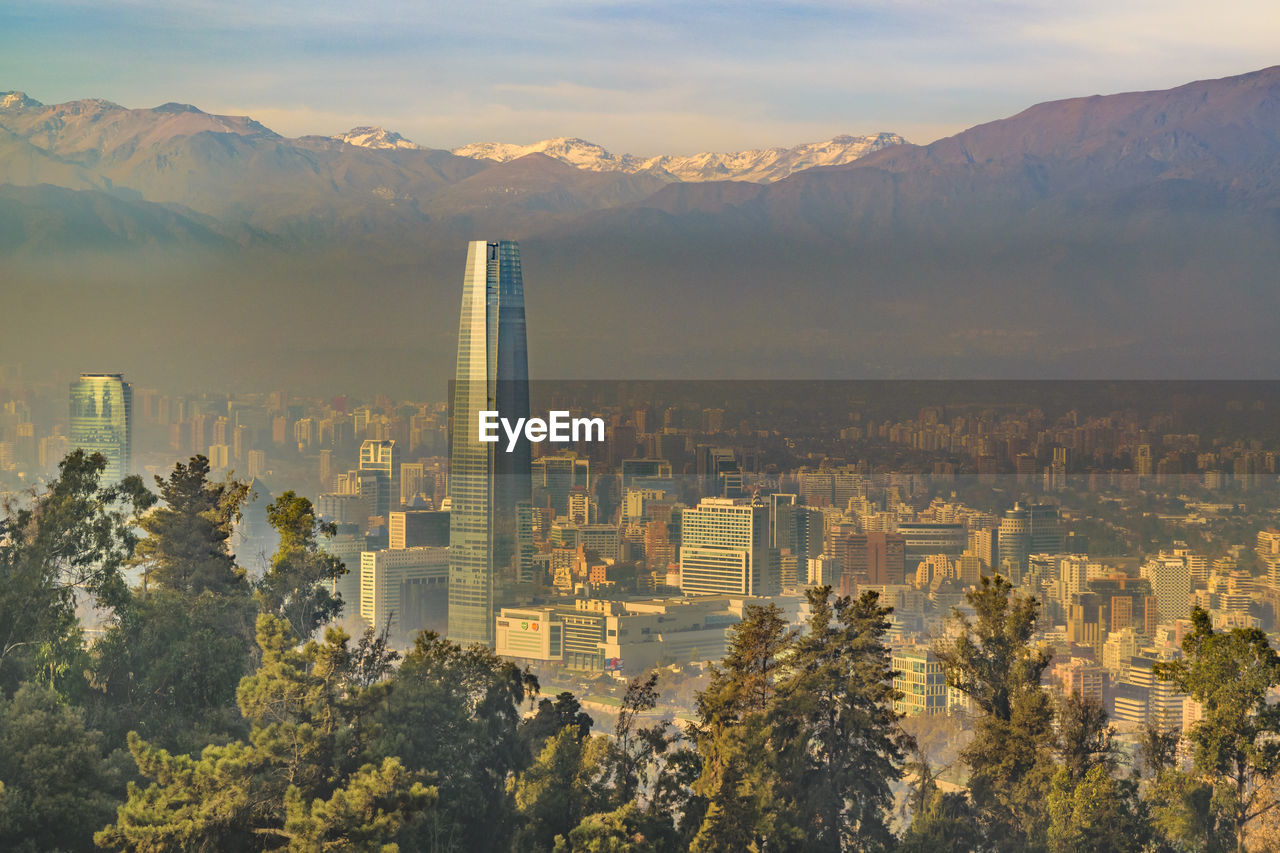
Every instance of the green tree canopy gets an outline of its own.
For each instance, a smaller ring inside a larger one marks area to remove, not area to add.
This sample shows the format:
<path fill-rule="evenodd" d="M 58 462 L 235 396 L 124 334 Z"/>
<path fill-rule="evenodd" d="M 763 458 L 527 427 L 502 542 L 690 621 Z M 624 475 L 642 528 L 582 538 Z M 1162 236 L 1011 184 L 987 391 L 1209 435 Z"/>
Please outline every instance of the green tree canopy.
<path fill-rule="evenodd" d="M 121 571 L 132 557 L 138 540 L 133 530 L 138 518 L 155 500 L 135 475 L 118 484 L 100 483 L 107 460 L 100 454 L 88 455 L 77 449 L 59 464 L 59 477 L 21 506 L 6 506 L 0 522 L 0 693 L 10 693 L 30 674 L 49 684 L 65 686 L 65 679 L 77 677 L 83 656 L 80 627 L 75 613 L 78 596 L 85 596 L 101 607 L 114 608 L 129 595 Z"/>
<path fill-rule="evenodd" d="M 336 619 L 344 604 L 330 589 L 330 583 L 348 571 L 340 559 L 320 548 L 320 537 L 333 535 L 335 525 L 318 520 L 310 501 L 287 490 L 266 508 L 268 521 L 280 535 L 280 544 L 269 569 L 257 585 L 257 596 L 264 611 L 278 615 L 288 623 L 299 638 L 310 638 L 321 625 Z"/>

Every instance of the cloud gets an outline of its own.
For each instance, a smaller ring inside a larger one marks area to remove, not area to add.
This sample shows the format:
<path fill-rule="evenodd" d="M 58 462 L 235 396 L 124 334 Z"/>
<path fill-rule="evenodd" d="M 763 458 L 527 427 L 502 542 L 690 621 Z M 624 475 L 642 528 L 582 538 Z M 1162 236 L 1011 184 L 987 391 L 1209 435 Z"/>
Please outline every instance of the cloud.
<path fill-rule="evenodd" d="M 1234 4 L 1231 14 L 1187 0 L 1109 2 L 862 0 L 858 2 L 548 2 L 467 5 L 389 0 L 360 4 L 290 0 L 272 3 L 204 0 L 44 0 L 0 8 L 0 88 L 22 88 L 45 102 L 94 95 L 141 107 L 175 99 L 222 111 L 247 113 L 289 135 L 338 132 L 356 124 L 384 123 L 427 145 L 451 147 L 480 139 L 527 141 L 548 136 L 578 135 L 632 153 L 753 147 L 845 132 L 892 130 L 924 142 L 1043 100 L 1089 93 L 1172 86 L 1192 79 L 1244 72 L 1271 63 L 1280 37 L 1280 7 L 1255 0 Z"/>

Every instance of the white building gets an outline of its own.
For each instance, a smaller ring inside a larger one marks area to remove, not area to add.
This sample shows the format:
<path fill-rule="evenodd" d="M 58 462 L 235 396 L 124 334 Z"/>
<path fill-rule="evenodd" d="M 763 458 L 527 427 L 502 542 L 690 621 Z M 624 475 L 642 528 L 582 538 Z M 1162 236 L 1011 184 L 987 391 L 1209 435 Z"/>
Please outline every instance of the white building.
<path fill-rule="evenodd" d="M 360 614 L 363 620 L 377 632 L 387 631 L 398 643 L 407 641 L 413 633 L 428 628 L 440 631 L 445 627 L 444 619 L 447 609 L 448 547 L 428 546 L 392 550 L 364 551 L 361 555 L 360 586 Z"/>

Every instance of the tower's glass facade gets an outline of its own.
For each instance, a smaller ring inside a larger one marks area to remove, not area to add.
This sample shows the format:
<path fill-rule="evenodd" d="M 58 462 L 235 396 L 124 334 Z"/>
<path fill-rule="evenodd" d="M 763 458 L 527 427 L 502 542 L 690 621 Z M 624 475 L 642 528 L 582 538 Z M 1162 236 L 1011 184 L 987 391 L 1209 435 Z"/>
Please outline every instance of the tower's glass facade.
<path fill-rule="evenodd" d="M 83 374 L 70 385 L 70 447 L 82 449 L 87 453 L 101 453 L 108 461 L 102 477 L 103 483 L 118 482 L 131 473 L 132 390 L 121 374 Z"/>
<path fill-rule="evenodd" d="M 495 596 L 503 583 L 516 580 L 521 559 L 517 541 L 517 504 L 530 500 L 530 446 L 523 439 L 508 453 L 505 440 L 496 444 L 478 441 L 479 412 L 494 411 L 511 422 L 529 415 L 528 369 L 523 288 L 519 248 L 515 241 L 488 242 L 470 242 L 464 276 L 455 381 L 452 393 L 450 463 L 449 639 L 461 643 L 493 644 Z"/>

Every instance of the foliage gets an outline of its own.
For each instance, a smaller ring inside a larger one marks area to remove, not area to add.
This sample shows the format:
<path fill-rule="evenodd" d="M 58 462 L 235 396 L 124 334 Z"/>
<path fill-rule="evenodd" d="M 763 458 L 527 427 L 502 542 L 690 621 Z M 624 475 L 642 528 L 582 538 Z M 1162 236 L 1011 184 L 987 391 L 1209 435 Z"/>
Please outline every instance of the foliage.
<path fill-rule="evenodd" d="M 1271 784 L 1280 774 L 1280 706 L 1267 701 L 1271 692 L 1280 682 L 1280 659 L 1261 630 L 1238 628 L 1222 632 L 1213 631 L 1208 613 L 1197 607 L 1192 614 L 1193 630 L 1183 640 L 1184 659 L 1157 664 L 1156 675 L 1169 681 L 1203 706 L 1203 717 L 1188 732 L 1195 772 L 1213 788 L 1212 807 L 1219 815 L 1217 821 L 1229 828 L 1239 849 L 1243 849 L 1250 824 L 1280 804 L 1267 794 Z"/>
<path fill-rule="evenodd" d="M 960 755 L 970 770 L 969 792 L 989 847 L 998 850 L 1043 849 L 1049 821 L 1045 808 L 1055 768 L 1053 752 L 1056 745 L 1052 703 L 1039 681 L 1049 661 L 1049 652 L 1031 646 L 1038 610 L 1037 599 L 1014 594 L 1008 581 L 997 575 L 994 579 L 984 577 L 980 585 L 965 595 L 977 621 L 958 610 L 953 617 L 958 632 L 954 640 L 934 648 L 945 669 L 948 684 L 969 696 L 980 711 L 974 721 L 975 737 Z"/>
<path fill-rule="evenodd" d="M 634 804 L 628 804 L 611 812 L 588 815 L 566 837 L 557 836 L 554 849 L 557 853 L 652 853 L 660 849 L 645 835 L 644 818 Z"/>
<path fill-rule="evenodd" d="M 511 782 L 510 789 L 524 822 L 516 832 L 513 847 L 519 850 L 546 850 L 554 847 L 557 837 L 567 836 L 585 816 L 601 810 L 608 802 L 607 780 L 609 744 L 604 736 L 579 737 L 574 726 L 568 726 L 548 741 L 535 762 Z"/>
<path fill-rule="evenodd" d="M 113 745 L 123 745 L 128 731 L 136 731 L 147 741 L 181 751 L 197 751 L 205 744 L 245 735 L 246 728 L 236 706 L 236 686 L 251 669 L 256 609 L 246 577 L 227 548 L 229 534 L 248 487 L 235 482 L 213 483 L 208 480 L 208 460 L 197 455 L 187 464 L 178 464 L 167 479 L 155 478 L 163 501 L 139 522 L 147 536 L 137 545 L 134 563 L 143 569 L 143 586 L 122 600 L 102 637 L 91 647 L 89 679 L 96 691 L 88 701 L 95 722 L 103 728 Z"/>
<path fill-rule="evenodd" d="M 439 791 L 439 805 L 421 823 L 402 832 L 399 838 L 404 849 L 423 851 L 498 849 L 507 847 L 518 820 L 513 797 L 507 788 L 508 779 L 532 761 L 527 742 L 520 736 L 521 706 L 538 688 L 534 676 L 480 646 L 462 647 L 428 632 L 420 635 L 393 677 L 390 697 L 374 716 L 377 732 L 373 740 L 376 754 L 398 756 L 407 768 L 432 774 Z"/>
<path fill-rule="evenodd" d="M 86 728 L 83 711 L 69 706 L 51 689 L 35 684 L 25 684 L 10 701 L 0 700 L 0 848 L 15 853 L 58 850 L 92 850 L 91 833 L 109 819 L 114 810 L 116 794 L 124 787 L 118 773 L 103 757 L 100 733 Z"/>
<path fill-rule="evenodd" d="M 280 544 L 269 569 L 258 583 L 256 593 L 262 609 L 283 618 L 299 638 L 310 638 L 320 626 L 337 618 L 344 604 L 327 586 L 347 571 L 341 559 L 319 548 L 320 537 L 333 535 L 336 526 L 319 520 L 310 501 L 288 490 L 266 508 L 268 521 L 280 536 Z"/>
<path fill-rule="evenodd" d="M 208 481 L 209 463 L 207 457 L 196 455 L 186 464 L 178 463 L 167 479 L 155 478 L 162 503 L 141 519 L 140 526 L 149 535 L 137 546 L 135 562 L 143 569 L 143 589 L 148 591 L 156 587 L 194 596 L 206 591 L 221 593 L 247 591 L 247 579 L 227 547 L 233 525 L 248 494 L 249 484 L 232 481 L 217 483 Z"/>
<path fill-rule="evenodd" d="M 117 484 L 100 483 L 107 460 L 100 454 L 88 455 L 77 449 L 59 465 L 59 477 L 22 507 L 6 506 L 0 522 L 0 695 L 11 693 L 26 676 L 37 678 L 43 683 L 66 688 L 68 679 L 77 676 L 83 655 L 76 606 L 80 595 L 100 607 L 113 608 L 127 598 L 127 587 L 121 573 L 133 555 L 137 540 L 133 524 L 155 500 L 136 476 Z"/>
<path fill-rule="evenodd" d="M 142 774 L 154 781 L 145 788 L 132 783 L 115 822 L 94 837 L 100 846 L 129 851 L 268 849 L 306 851 L 386 848 L 395 835 L 430 808 L 436 793 L 393 757 L 371 763 L 369 719 L 390 688 L 388 681 L 362 687 L 358 673 L 360 655 L 352 653 L 346 633 L 330 628 L 323 642 L 294 647 L 291 627 L 280 618 L 265 613 L 258 618 L 257 637 L 263 660 L 257 672 L 243 679 L 237 693 L 240 709 L 251 724 L 249 741 L 206 747 L 199 757 L 171 754 L 130 733 L 129 747 Z"/>
<path fill-rule="evenodd" d="M 806 632 L 797 639 L 773 716 L 776 748 L 790 819 L 802 824 L 805 849 L 834 851 L 887 848 L 892 841 L 886 818 L 892 802 L 891 784 L 897 781 L 910 739 L 898 726 L 892 703 L 896 697 L 888 650 L 884 642 L 891 610 L 879 606 L 876 592 L 867 592 L 857 599 L 832 596 L 829 586 L 806 591 L 811 612 Z"/>

